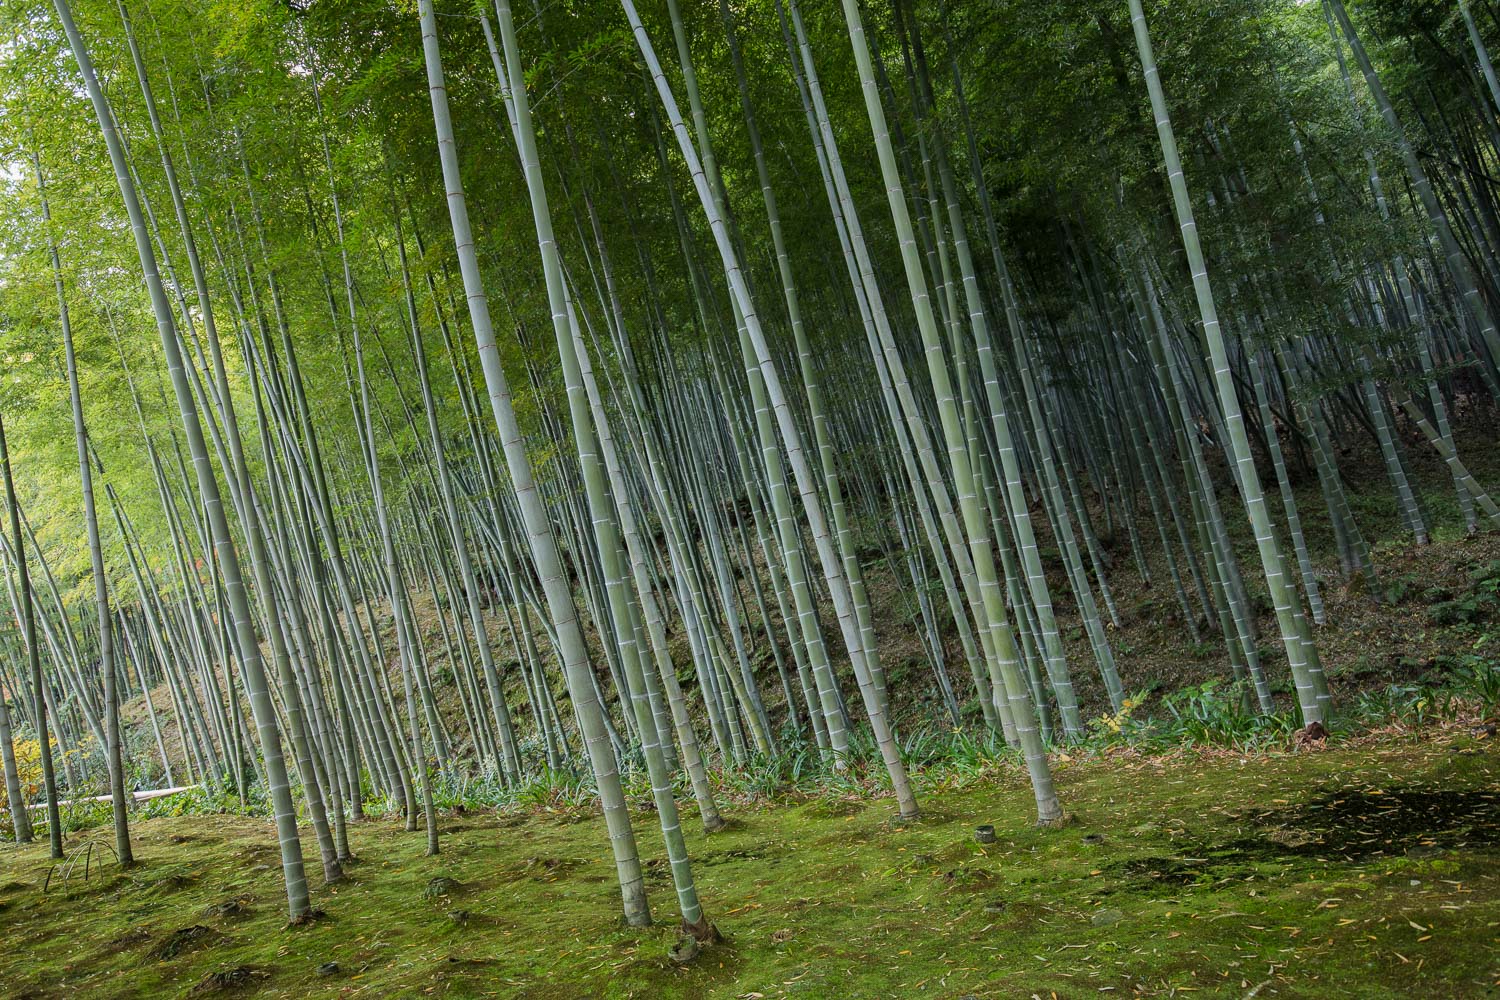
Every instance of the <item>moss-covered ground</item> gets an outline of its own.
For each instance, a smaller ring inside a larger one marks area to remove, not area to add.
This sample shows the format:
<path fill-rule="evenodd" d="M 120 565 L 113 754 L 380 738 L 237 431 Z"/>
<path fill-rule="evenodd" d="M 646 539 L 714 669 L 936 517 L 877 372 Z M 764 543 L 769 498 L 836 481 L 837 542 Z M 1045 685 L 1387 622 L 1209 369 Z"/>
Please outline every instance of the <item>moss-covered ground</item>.
<path fill-rule="evenodd" d="M 1500 993 L 1500 754 L 1471 721 L 1332 742 L 1325 750 L 1244 755 L 1216 749 L 1151 757 L 1126 749 L 1055 763 L 1072 822 L 1061 829 L 1037 829 L 1021 773 L 1000 764 L 957 787 L 926 781 L 921 821 L 898 825 L 889 801 L 828 798 L 736 808 L 730 831 L 690 837 L 700 892 L 726 939 L 683 968 L 670 964 L 675 902 L 650 813 L 637 819 L 657 926 L 625 928 L 601 822 L 588 813 L 534 811 L 443 815 L 441 856 L 425 857 L 425 837 L 385 820 L 364 822 L 350 832 L 360 859 L 346 883 L 317 891 L 321 920 L 287 928 L 272 829 L 262 820 L 225 814 L 141 820 L 135 827 L 140 865 L 121 872 L 111 862 L 65 879 L 36 846 L 0 851 L 0 992 L 12 997 L 264 996 L 621 997 L 1083 997 L 1087 996 L 1484 997 Z M 107 827 L 72 837 L 69 848 L 108 841 Z M 995 825 L 995 844 L 975 843 L 974 827 Z"/>

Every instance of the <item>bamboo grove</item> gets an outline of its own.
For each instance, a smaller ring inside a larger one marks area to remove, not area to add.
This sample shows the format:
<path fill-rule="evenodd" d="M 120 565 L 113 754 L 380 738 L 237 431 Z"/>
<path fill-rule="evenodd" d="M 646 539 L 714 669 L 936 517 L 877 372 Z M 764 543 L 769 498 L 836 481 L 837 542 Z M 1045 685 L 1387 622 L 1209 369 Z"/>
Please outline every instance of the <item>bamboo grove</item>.
<path fill-rule="evenodd" d="M 5 0 L 0 181 L 0 455 L 6 494 L 0 732 L 13 836 L 62 846 L 58 799 L 108 791 L 120 863 L 132 858 L 126 786 L 203 784 L 260 802 L 275 822 L 291 919 L 315 912 L 307 857 L 332 884 L 351 860 L 347 828 L 371 811 L 396 811 L 439 852 L 438 805 L 480 785 L 510 791 L 569 775 L 597 795 L 629 924 L 651 921 L 635 826 L 660 823 L 684 929 L 711 937 L 682 824 L 725 825 L 724 774 L 799 752 L 830 774 L 865 767 L 907 820 L 921 815 L 905 738 L 921 730 L 981 733 L 1016 755 L 1044 825 L 1064 817 L 1048 755 L 1085 735 L 1090 717 L 1127 710 L 1132 673 L 1112 584 L 1136 576 L 1193 642 L 1214 648 L 1243 707 L 1329 725 L 1336 700 L 1318 657 L 1327 587 L 1354 587 L 1379 600 L 1365 513 L 1348 495 L 1346 456 L 1370 449 L 1415 543 L 1432 534 L 1435 504 L 1456 506 L 1469 533 L 1495 529 L 1500 512 L 1465 451 L 1492 447 L 1500 383 L 1500 89 L 1486 45 L 1500 30 L 1491 2 L 1129 0 L 614 3 L 129 0 Z M 38 743 L 43 788 L 29 795 L 12 745 L 24 735 Z M 1435 455 L 1450 475 L 1441 493 L 1419 488 L 1412 463 Z M 1341 574 L 1314 572 L 1312 533 L 1331 534 Z M 913 635 L 920 657 L 893 659 L 880 640 L 893 629 Z"/>

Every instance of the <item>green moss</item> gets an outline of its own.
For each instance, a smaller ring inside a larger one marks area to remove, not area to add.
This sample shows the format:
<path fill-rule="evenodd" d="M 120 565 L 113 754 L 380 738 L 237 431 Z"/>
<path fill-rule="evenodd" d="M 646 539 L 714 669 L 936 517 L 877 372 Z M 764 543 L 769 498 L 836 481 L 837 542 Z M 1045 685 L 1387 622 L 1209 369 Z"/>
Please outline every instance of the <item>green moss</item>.
<path fill-rule="evenodd" d="M 425 838 L 380 821 L 354 827 L 350 839 L 361 858 L 346 883 L 316 893 L 327 917 L 304 927 L 286 929 L 279 868 L 261 859 L 273 835 L 265 821 L 231 816 L 167 817 L 136 824 L 140 867 L 74 878 L 41 893 L 50 864 L 35 846 L 0 854 L 0 919 L 10 946 L 0 953 L 0 977 L 10 995 L 109 997 L 228 993 L 304 998 L 328 996 L 725 997 L 1086 996 L 1111 986 L 1122 995 L 1180 992 L 1241 996 L 1265 981 L 1281 996 L 1480 996 L 1496 980 L 1500 885 L 1489 802 L 1500 774 L 1495 752 L 1457 754 L 1455 740 L 1373 742 L 1321 753 L 1248 757 L 1217 752 L 1059 763 L 1058 781 L 1077 822 L 1056 831 L 1032 827 L 1029 796 L 1009 773 L 924 796 L 925 818 L 901 827 L 889 802 L 814 802 L 737 810 L 731 831 L 690 837 L 700 894 L 728 940 L 681 969 L 665 959 L 676 935 L 669 875 L 650 813 L 636 823 L 658 925 L 643 930 L 624 927 L 602 823 L 562 822 L 540 813 L 508 825 L 474 814 L 444 818 L 442 856 L 424 857 Z M 1362 795 L 1377 823 L 1383 799 L 1413 787 L 1443 788 L 1474 807 L 1427 830 L 1407 829 L 1349 853 L 1319 855 L 1317 810 Z M 971 835 L 979 822 L 997 826 L 998 842 L 980 846 Z M 1407 856 L 1406 843 L 1434 843 L 1429 856 Z M 454 880 L 447 894 L 427 892 L 437 877 Z"/>

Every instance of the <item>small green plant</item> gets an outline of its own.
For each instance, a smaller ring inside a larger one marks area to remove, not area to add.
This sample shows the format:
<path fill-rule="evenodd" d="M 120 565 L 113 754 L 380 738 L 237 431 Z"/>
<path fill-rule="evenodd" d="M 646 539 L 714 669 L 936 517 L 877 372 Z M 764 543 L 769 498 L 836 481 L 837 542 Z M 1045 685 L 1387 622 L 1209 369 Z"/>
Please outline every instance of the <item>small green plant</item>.
<path fill-rule="evenodd" d="M 1248 709 L 1245 687 L 1240 683 L 1225 685 L 1213 680 L 1197 687 L 1185 689 L 1167 697 L 1164 704 L 1171 717 L 1167 732 L 1171 741 L 1197 745 L 1225 745 L 1248 749 L 1274 742 L 1284 742 L 1297 725 L 1289 715 L 1256 713 Z"/>
<path fill-rule="evenodd" d="M 576 809 L 590 802 L 597 796 L 592 781 L 575 772 L 548 769 L 524 784 L 515 792 L 514 800 L 518 806 L 548 809 Z"/>
<path fill-rule="evenodd" d="M 1106 713 L 1089 721 L 1089 728 L 1094 737 L 1108 740 L 1114 737 L 1125 736 L 1139 727 L 1132 716 L 1136 709 L 1140 707 L 1148 697 L 1148 692 L 1140 692 L 1123 699 L 1118 713 Z"/>
<path fill-rule="evenodd" d="M 1244 686 L 1212 681 L 1171 693 L 1161 700 L 1162 712 L 1142 716 L 1140 709 L 1147 696 L 1144 692 L 1125 699 L 1120 712 L 1101 716 L 1090 722 L 1091 741 L 1107 745 L 1121 743 L 1160 749 L 1178 745 L 1223 746 L 1250 749 L 1285 742 L 1297 724 L 1290 715 L 1256 713 L 1249 704 Z"/>
<path fill-rule="evenodd" d="M 1447 626 L 1474 624 L 1486 615 L 1489 609 L 1495 602 L 1494 597 L 1478 590 L 1462 597 L 1435 604 L 1427 610 L 1427 617 L 1433 624 Z"/>
<path fill-rule="evenodd" d="M 1422 583 L 1410 573 L 1391 577 L 1385 580 L 1384 590 L 1387 603 L 1394 604 L 1404 603 L 1418 593 Z"/>
<path fill-rule="evenodd" d="M 1471 625 L 1490 618 L 1500 603 L 1500 559 L 1482 565 L 1469 573 L 1470 590 L 1466 594 L 1436 603 L 1428 611 L 1428 619 L 1439 625 Z"/>
<path fill-rule="evenodd" d="M 1478 702 L 1483 713 L 1489 715 L 1500 707 L 1500 662 L 1481 653 L 1497 638 L 1497 633 L 1485 633 L 1474 645 L 1473 652 L 1462 657 L 1460 665 L 1454 673 L 1449 685 L 1457 696 Z"/>

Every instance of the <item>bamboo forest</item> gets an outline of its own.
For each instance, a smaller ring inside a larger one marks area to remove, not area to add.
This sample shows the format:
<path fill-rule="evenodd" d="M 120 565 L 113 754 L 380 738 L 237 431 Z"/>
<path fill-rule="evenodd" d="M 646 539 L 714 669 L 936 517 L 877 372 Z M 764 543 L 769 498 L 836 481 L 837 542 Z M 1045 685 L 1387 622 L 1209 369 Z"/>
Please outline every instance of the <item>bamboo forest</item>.
<path fill-rule="evenodd" d="M 1496 997 L 1500 987 L 1500 52 L 1500 1 L 1476 0 L 0 0 L 0 996 L 11 998 L 261 997 L 668 998 Z"/>

